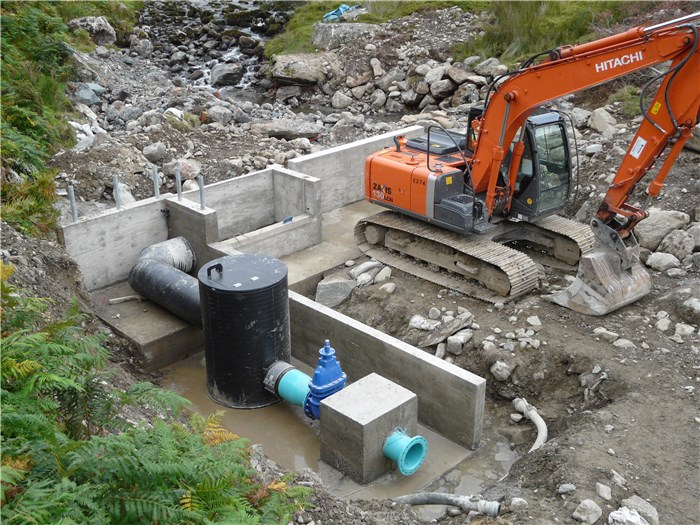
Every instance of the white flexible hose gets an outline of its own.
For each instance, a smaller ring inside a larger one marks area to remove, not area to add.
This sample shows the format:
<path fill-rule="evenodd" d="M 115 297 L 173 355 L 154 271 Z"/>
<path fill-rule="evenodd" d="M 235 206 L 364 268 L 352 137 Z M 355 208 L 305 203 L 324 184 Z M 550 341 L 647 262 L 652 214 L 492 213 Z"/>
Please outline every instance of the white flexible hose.
<path fill-rule="evenodd" d="M 532 452 L 538 449 L 547 441 L 548 433 L 547 425 L 534 406 L 530 404 L 523 398 L 515 398 L 513 401 L 513 405 L 516 410 L 524 415 L 528 419 L 532 421 L 535 425 L 538 433 L 535 441 L 528 453 Z"/>
<path fill-rule="evenodd" d="M 499 516 L 501 506 L 499 502 L 482 500 L 475 496 L 462 496 L 444 493 L 428 492 L 423 492 L 394 498 L 393 501 L 404 504 L 411 505 L 449 505 L 458 507 L 465 512 L 472 511 L 476 511 L 482 514 L 493 517 Z"/>

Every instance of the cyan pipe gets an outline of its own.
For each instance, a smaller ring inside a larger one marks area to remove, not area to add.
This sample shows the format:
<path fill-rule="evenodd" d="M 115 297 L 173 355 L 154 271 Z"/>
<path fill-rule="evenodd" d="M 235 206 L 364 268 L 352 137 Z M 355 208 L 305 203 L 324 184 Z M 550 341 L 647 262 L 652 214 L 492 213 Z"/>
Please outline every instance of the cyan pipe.
<path fill-rule="evenodd" d="M 306 374 L 297 369 L 289 369 L 279 380 L 277 387 L 277 395 L 292 404 L 303 408 L 306 404 L 306 401 L 309 394 L 309 385 L 311 378 Z"/>
<path fill-rule="evenodd" d="M 427 440 L 421 436 L 409 437 L 406 432 L 400 429 L 396 429 L 385 441 L 383 448 L 384 455 L 389 459 L 395 462 L 400 472 L 404 475 L 408 476 L 413 474 L 420 468 L 424 461 L 427 454 L 428 446 Z"/>

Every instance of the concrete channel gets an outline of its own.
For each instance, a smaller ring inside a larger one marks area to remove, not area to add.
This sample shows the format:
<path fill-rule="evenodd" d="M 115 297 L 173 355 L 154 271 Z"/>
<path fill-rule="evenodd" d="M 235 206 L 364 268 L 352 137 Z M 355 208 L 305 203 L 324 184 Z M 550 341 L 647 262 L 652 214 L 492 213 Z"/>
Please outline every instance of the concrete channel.
<path fill-rule="evenodd" d="M 380 210 L 364 201 L 364 158 L 380 148 L 392 146 L 394 135 L 419 136 L 424 130 L 416 126 L 290 160 L 287 168 L 273 164 L 266 169 L 205 186 L 205 205 L 201 207 L 199 191 L 160 195 L 62 225 L 62 243 L 80 267 L 97 314 L 118 333 L 133 340 L 141 352 L 146 371 L 165 370 L 166 385 L 191 399 L 196 410 L 206 415 L 216 410 L 225 410 L 224 422 L 231 430 L 262 444 L 267 455 L 289 469 L 309 467 L 317 471 L 336 494 L 352 497 L 386 497 L 420 490 L 456 466 L 466 475 L 461 486 L 474 487 L 491 478 L 489 473 L 506 471 L 513 459 L 506 454 L 507 442 L 483 427 L 486 380 L 308 299 L 325 272 L 361 255 L 353 240 L 353 225 L 361 218 Z M 318 428 L 303 419 L 295 408 L 283 403 L 256 410 L 236 410 L 218 406 L 205 394 L 205 373 L 202 356 L 204 340 L 202 330 L 183 321 L 148 300 L 114 301 L 135 294 L 126 278 L 143 248 L 181 235 L 189 241 L 198 261 L 195 271 L 210 260 L 239 253 L 262 254 L 281 259 L 288 267 L 291 355 L 297 367 L 310 370 L 315 366 L 323 339 L 331 339 L 351 383 L 374 373 L 416 394 L 419 431 L 428 439 L 430 451 L 424 468 L 408 478 L 393 472 L 368 485 L 358 485 L 320 460 Z M 483 480 L 468 465 L 471 458 L 483 467 Z"/>

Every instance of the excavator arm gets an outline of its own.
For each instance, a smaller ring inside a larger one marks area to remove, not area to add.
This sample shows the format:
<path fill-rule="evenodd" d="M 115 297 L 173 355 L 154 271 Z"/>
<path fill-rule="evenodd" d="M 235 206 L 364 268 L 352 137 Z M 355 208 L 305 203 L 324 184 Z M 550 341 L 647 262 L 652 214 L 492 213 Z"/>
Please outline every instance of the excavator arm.
<path fill-rule="evenodd" d="M 520 139 L 513 150 L 510 175 L 504 185 L 499 185 L 499 173 L 508 149 L 527 118 L 536 108 L 559 97 L 601 84 L 639 70 L 672 61 L 638 131 L 596 217 L 605 224 L 610 224 L 617 213 L 629 219 L 621 233 L 624 237 L 645 214 L 626 203 L 636 183 L 645 175 L 668 145 L 673 143 L 670 154 L 649 189 L 650 196 L 657 194 L 672 163 L 697 122 L 700 103 L 700 51 L 698 47 L 698 29 L 691 22 L 700 19 L 700 12 L 651 27 L 637 27 L 620 34 L 577 46 L 566 46 L 553 50 L 544 61 L 509 74 L 495 90 L 477 126 L 477 140 L 469 168 L 476 192 L 486 191 L 486 204 L 490 216 L 496 207 L 507 210 L 513 193 L 514 174 L 519 164 L 523 149 Z"/>

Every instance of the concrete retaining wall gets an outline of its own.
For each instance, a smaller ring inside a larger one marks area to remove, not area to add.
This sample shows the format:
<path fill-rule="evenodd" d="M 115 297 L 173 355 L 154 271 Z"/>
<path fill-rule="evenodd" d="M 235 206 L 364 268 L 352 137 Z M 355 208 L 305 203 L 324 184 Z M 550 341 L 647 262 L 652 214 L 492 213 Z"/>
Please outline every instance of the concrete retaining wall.
<path fill-rule="evenodd" d="M 329 338 L 339 360 L 350 381 L 356 381 L 369 374 L 374 372 L 414 392 L 418 397 L 418 417 L 420 422 L 462 446 L 473 448 L 477 446 L 481 435 L 485 396 L 485 379 L 435 357 L 291 291 L 289 295 L 290 317 L 292 329 L 292 356 L 315 368 L 318 358 L 318 351 L 325 339 Z"/>
<path fill-rule="evenodd" d="M 393 138 L 397 135 L 404 135 L 410 138 L 422 135 L 425 130 L 420 126 L 413 126 L 399 130 L 387 133 L 345 145 L 327 149 L 319 152 L 288 160 L 288 167 L 293 170 L 316 177 L 321 179 L 322 203 L 321 213 L 324 213 L 364 199 L 364 167 L 366 157 L 379 150 L 393 145 Z"/>
<path fill-rule="evenodd" d="M 78 264 L 82 272 L 86 289 L 92 291 L 125 280 L 141 250 L 155 243 L 167 240 L 168 236 L 167 213 L 166 201 L 151 198 L 123 206 L 121 210 L 113 209 L 95 217 L 82 219 L 75 223 L 62 226 L 61 238 L 67 252 Z"/>

